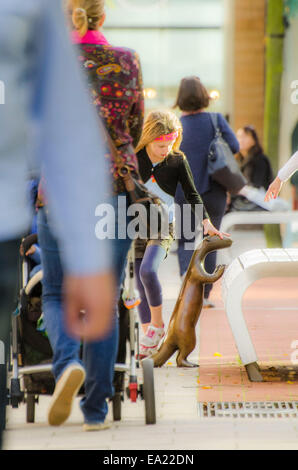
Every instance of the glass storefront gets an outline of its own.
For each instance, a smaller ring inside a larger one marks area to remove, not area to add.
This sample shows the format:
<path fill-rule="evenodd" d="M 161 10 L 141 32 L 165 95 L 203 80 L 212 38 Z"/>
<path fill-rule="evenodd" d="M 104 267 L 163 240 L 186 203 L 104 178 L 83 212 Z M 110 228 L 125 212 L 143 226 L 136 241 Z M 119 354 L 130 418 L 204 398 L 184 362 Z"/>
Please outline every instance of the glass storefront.
<path fill-rule="evenodd" d="M 107 17 L 104 29 L 107 38 L 113 45 L 131 47 L 139 53 L 142 65 L 146 100 L 146 109 L 169 108 L 174 104 L 179 83 L 184 76 L 193 75 L 199 76 L 209 91 L 215 90 L 222 94 L 224 86 L 224 0 L 107 0 Z M 222 111 L 223 101 L 220 99 L 211 106 L 218 111 Z"/>

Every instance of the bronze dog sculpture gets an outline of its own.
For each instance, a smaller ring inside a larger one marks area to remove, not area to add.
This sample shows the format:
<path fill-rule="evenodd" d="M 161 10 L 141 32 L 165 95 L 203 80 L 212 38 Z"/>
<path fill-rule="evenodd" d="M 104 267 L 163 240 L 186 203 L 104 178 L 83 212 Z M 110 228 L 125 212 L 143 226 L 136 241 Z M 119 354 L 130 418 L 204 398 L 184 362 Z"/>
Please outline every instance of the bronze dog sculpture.
<path fill-rule="evenodd" d="M 228 238 L 221 239 L 217 236 L 209 236 L 205 238 L 194 252 L 192 257 L 170 320 L 169 325 L 165 339 L 158 351 L 152 357 L 155 367 L 161 367 L 172 355 L 177 350 L 179 351 L 176 360 L 178 367 L 197 367 L 199 366 L 186 360 L 188 356 L 195 348 L 196 342 L 195 327 L 201 312 L 203 301 L 204 284 L 216 282 L 223 274 L 225 269 L 224 265 L 218 265 L 213 274 L 206 273 L 204 266 L 204 260 L 209 252 L 231 246 L 232 240 Z"/>

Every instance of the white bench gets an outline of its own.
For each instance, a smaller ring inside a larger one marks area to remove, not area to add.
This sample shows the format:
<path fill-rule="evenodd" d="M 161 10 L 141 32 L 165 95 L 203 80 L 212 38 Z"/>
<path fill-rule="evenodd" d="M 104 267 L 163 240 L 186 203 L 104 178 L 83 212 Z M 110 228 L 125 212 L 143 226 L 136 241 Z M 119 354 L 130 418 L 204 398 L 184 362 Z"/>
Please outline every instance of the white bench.
<path fill-rule="evenodd" d="M 236 225 L 249 224 L 279 224 L 286 223 L 294 221 L 298 221 L 298 211 L 287 211 L 279 212 L 267 211 L 242 211 L 232 212 L 225 215 L 222 220 L 221 227 L 221 231 L 228 232 L 232 226 Z"/>
<path fill-rule="evenodd" d="M 245 252 L 236 258 L 228 267 L 223 275 L 222 284 L 222 294 L 228 319 L 242 363 L 244 364 L 249 377 L 251 381 L 263 381 L 257 361 L 257 355 L 251 339 L 243 313 L 242 306 L 242 298 L 247 288 L 254 282 L 259 279 L 269 277 L 298 277 L 298 249 L 294 248 L 286 249 L 272 248 L 274 249 L 258 249 Z"/>

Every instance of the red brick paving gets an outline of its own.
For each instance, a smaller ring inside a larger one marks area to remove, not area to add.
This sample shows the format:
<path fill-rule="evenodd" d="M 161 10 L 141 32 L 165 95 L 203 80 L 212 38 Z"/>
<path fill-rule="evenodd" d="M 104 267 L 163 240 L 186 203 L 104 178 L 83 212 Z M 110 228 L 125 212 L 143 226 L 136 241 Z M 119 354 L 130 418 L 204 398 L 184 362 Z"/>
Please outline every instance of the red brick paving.
<path fill-rule="evenodd" d="M 216 309 L 204 309 L 201 315 L 199 372 L 198 379 L 198 401 L 291 401 L 298 400 L 298 383 L 297 379 L 281 382 L 278 377 L 274 377 L 274 381 L 258 383 L 250 382 L 244 367 L 240 362 L 236 346 L 223 306 L 219 281 L 214 287 L 211 300 L 216 304 Z M 274 278 L 257 281 L 246 291 L 243 302 L 245 318 L 259 359 L 260 368 L 282 365 L 293 367 L 291 360 L 291 355 L 294 351 L 291 347 L 292 342 L 298 339 L 298 278 Z"/>

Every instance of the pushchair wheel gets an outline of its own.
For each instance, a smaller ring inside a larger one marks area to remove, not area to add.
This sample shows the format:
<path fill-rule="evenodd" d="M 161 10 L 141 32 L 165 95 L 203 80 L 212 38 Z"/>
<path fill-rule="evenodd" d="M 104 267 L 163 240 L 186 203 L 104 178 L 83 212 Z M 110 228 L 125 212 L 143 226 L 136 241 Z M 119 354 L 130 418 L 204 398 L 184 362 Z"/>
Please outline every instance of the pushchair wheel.
<path fill-rule="evenodd" d="M 116 392 L 112 399 L 113 421 L 120 421 L 121 419 L 121 407 L 122 395 L 120 392 Z"/>
<path fill-rule="evenodd" d="M 143 385 L 142 389 L 143 393 L 143 397 L 145 402 L 145 416 L 146 424 L 155 424 L 156 422 L 155 394 L 154 385 L 154 364 L 153 359 L 147 358 L 143 360 L 142 359 L 141 363 L 143 371 Z"/>
<path fill-rule="evenodd" d="M 12 378 L 11 380 L 10 397 L 10 401 L 13 408 L 18 408 L 19 404 L 23 401 L 24 395 L 24 394 L 21 390 L 20 386 L 20 382 L 18 378 Z"/>
<path fill-rule="evenodd" d="M 26 422 L 29 423 L 34 423 L 35 421 L 35 405 L 38 400 L 34 394 L 27 394 L 26 401 L 27 406 L 26 409 Z"/>

